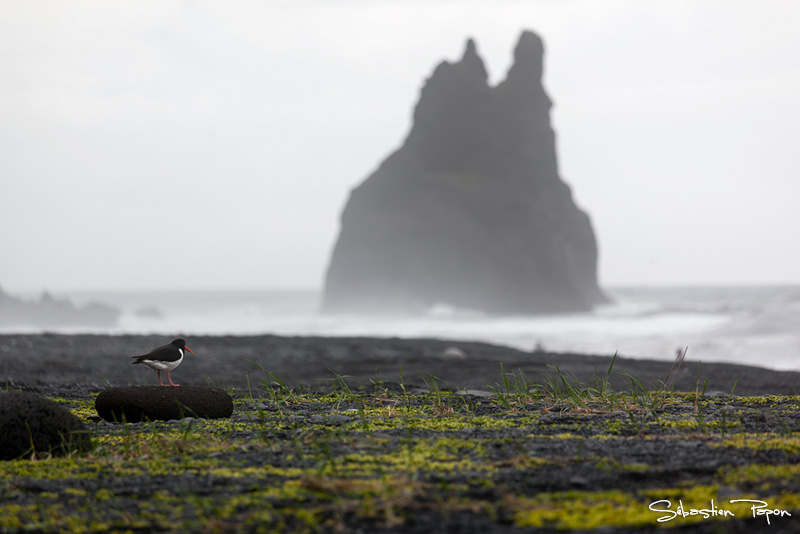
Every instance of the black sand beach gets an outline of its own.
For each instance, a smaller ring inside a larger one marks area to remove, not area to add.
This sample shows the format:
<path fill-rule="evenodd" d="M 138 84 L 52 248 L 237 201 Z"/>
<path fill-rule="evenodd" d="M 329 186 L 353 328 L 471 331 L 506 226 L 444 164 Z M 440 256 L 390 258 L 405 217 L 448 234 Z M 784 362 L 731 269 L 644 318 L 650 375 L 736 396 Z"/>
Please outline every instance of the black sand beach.
<path fill-rule="evenodd" d="M 186 337 L 194 353 L 172 375 L 180 384 L 212 384 L 226 389 L 234 400 L 233 417 L 220 420 L 185 419 L 172 421 L 116 424 L 100 420 L 94 410 L 95 394 L 111 386 L 156 384 L 155 372 L 130 364 L 130 359 L 170 340 L 160 336 L 0 335 L 0 361 L 7 388 L 38 392 L 67 407 L 85 421 L 96 447 L 90 454 L 15 460 L 0 464 L 0 532 L 271 532 L 496 533 L 576 531 L 646 533 L 674 526 L 676 532 L 796 532 L 800 527 L 800 411 L 797 394 L 800 374 L 733 365 L 701 364 L 686 360 L 675 382 L 675 395 L 654 396 L 671 363 L 617 358 L 608 381 L 619 392 L 632 388 L 631 377 L 654 389 L 627 396 L 608 392 L 588 395 L 584 387 L 604 379 L 612 356 L 530 353 L 478 343 L 405 339 L 244 337 Z M 506 371 L 541 385 L 554 377 L 553 390 L 528 396 L 504 389 L 500 363 Z M 758 500 L 783 515 L 759 516 L 738 499 Z M 577 390 L 558 389 L 562 377 Z M 266 372 L 286 383 L 283 389 Z M 433 375 L 441 380 L 431 389 Z"/>
<path fill-rule="evenodd" d="M 265 370 L 309 386 L 323 385 L 337 374 L 368 384 L 373 380 L 400 382 L 422 385 L 419 372 L 435 375 L 453 389 L 485 389 L 501 382 L 500 363 L 508 373 L 520 369 L 529 378 L 535 381 L 554 371 L 547 366 L 557 366 L 563 374 L 591 381 L 596 374 L 605 375 L 614 355 L 589 355 L 523 351 L 482 343 L 420 339 L 290 337 L 260 336 L 187 336 L 187 344 L 194 351 L 174 373 L 176 380 L 189 384 L 209 384 L 242 388 Z M 25 387 L 48 385 L 92 385 L 100 387 L 156 384 L 156 374 L 141 366 L 132 367 L 130 356 L 143 354 L 172 340 L 164 336 L 108 335 L 0 335 L 0 359 L 3 381 Z M 694 360 L 691 348 L 675 382 L 677 391 L 695 391 L 699 377 L 707 391 L 732 392 L 742 395 L 798 394 L 800 390 L 800 373 L 770 370 L 733 364 L 705 363 Z M 618 355 L 609 379 L 616 387 L 628 387 L 629 381 L 625 374 L 636 376 L 645 384 L 658 387 L 668 374 L 672 362 L 628 358 Z"/>

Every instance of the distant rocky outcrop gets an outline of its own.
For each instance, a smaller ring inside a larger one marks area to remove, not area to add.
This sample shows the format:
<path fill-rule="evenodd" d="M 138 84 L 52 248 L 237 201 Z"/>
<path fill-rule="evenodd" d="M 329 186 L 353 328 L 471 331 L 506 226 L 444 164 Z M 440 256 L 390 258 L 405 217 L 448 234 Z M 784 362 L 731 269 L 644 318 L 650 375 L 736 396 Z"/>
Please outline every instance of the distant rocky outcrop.
<path fill-rule="evenodd" d="M 67 326 L 110 326 L 116 323 L 120 314 L 119 309 L 100 303 L 89 303 L 82 307 L 78 307 L 68 300 L 55 298 L 45 291 L 38 302 L 31 302 L 6 294 L 0 287 L 0 327 L 9 327 L 28 326 L 45 328 Z"/>
<path fill-rule="evenodd" d="M 497 313 L 545 313 L 587 310 L 606 299 L 596 283 L 597 246 L 589 217 L 575 205 L 569 187 L 559 177 L 555 147 L 555 135 L 549 120 L 551 102 L 542 85 L 543 42 L 534 32 L 523 32 L 514 52 L 514 63 L 505 80 L 494 88 L 487 84 L 487 72 L 471 38 L 461 59 L 458 63 L 441 62 L 424 86 L 414 113 L 413 127 L 403 145 L 383 162 L 378 169 L 353 191 L 342 215 L 341 230 L 326 276 L 323 310 L 327 312 L 401 312 L 425 309 L 437 303 Z"/>

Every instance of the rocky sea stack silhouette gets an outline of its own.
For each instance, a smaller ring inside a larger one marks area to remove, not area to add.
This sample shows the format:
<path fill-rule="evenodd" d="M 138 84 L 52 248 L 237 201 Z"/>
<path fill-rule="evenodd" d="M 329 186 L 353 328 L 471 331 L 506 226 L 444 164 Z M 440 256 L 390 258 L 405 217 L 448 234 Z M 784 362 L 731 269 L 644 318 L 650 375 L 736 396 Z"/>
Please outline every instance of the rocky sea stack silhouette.
<path fill-rule="evenodd" d="M 81 326 L 111 326 L 116 324 L 121 313 L 118 309 L 102 303 L 90 302 L 82 306 L 77 306 L 67 299 L 57 299 L 47 292 L 43 293 L 38 302 L 30 302 L 6 293 L 0 287 L 0 327 L 34 327 L 43 328 Z"/>
<path fill-rule="evenodd" d="M 487 72 L 471 38 L 460 62 L 441 62 L 425 84 L 414 112 L 412 129 L 403 145 L 382 162 L 376 171 L 352 191 L 341 220 L 341 231 L 327 272 L 322 311 L 364 313 L 421 311 L 439 303 L 493 313 L 549 313 L 587 310 L 606 300 L 596 281 L 597 245 L 589 217 L 574 204 L 570 188 L 559 178 L 554 135 L 549 116 L 552 103 L 542 85 L 544 43 L 535 33 L 524 31 L 514 51 L 514 62 L 505 80 L 493 88 L 487 82 Z"/>

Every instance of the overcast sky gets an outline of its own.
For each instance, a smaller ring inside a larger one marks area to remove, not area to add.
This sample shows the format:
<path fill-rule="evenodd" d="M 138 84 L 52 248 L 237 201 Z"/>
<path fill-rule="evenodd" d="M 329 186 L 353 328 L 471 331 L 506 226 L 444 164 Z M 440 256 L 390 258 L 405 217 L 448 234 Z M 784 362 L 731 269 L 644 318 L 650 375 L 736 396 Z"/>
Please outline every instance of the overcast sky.
<path fill-rule="evenodd" d="M 800 283 L 800 3 L 795 1 L 668 0 L 380 1 L 70 1 L 0 0 L 0 284 L 6 291 L 97 289 L 320 288 L 347 195 L 408 135 L 413 105 L 425 80 L 441 60 L 459 60 L 467 37 L 474 37 L 494 84 L 506 77 L 516 40 L 523 29 L 536 31 L 546 42 L 544 86 L 554 102 L 551 118 L 556 134 L 561 176 L 572 187 L 576 202 L 591 215 L 600 250 L 599 276 L 602 285 Z"/>

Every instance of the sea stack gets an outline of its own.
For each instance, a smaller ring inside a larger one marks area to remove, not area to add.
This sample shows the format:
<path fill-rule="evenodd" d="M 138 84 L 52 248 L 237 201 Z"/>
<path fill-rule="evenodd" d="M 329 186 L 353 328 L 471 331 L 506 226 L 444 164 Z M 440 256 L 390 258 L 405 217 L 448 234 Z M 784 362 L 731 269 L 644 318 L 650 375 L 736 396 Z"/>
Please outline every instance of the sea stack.
<path fill-rule="evenodd" d="M 487 82 L 487 72 L 471 38 L 460 61 L 440 63 L 424 86 L 414 112 L 413 125 L 403 145 L 382 162 L 376 171 L 352 191 L 341 218 L 341 230 L 327 271 L 323 302 L 324 312 L 371 313 L 418 313 L 438 304 L 499 314 L 539 314 L 588 310 L 606 300 L 597 283 L 597 245 L 589 216 L 575 205 L 569 188 L 559 176 L 550 111 L 552 104 L 542 85 L 544 43 L 535 33 L 524 31 L 516 47 L 513 64 L 505 80 L 493 88 Z"/>

